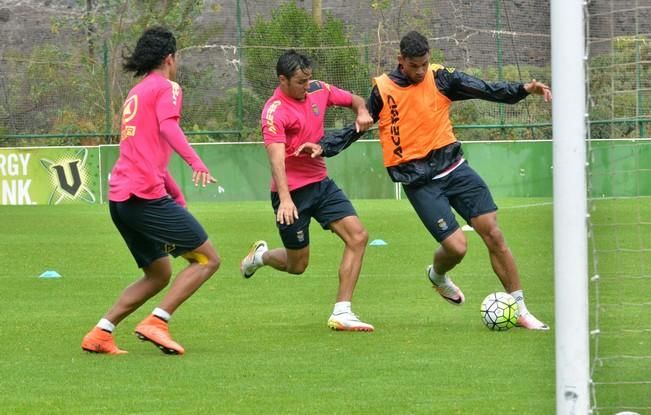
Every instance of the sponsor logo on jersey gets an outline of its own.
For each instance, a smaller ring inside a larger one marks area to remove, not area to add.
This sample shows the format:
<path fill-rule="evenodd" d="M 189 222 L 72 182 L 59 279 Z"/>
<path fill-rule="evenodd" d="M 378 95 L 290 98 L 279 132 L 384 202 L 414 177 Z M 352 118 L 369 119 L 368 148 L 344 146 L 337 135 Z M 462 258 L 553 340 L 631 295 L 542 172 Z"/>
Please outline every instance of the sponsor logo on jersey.
<path fill-rule="evenodd" d="M 281 103 L 281 101 L 279 100 L 275 100 L 269 106 L 265 115 L 265 121 L 268 129 L 271 133 L 276 134 L 277 132 L 276 125 L 275 127 L 274 120 L 274 114 L 276 110 Z"/>
<path fill-rule="evenodd" d="M 397 104 L 393 96 L 389 95 L 387 97 L 387 104 L 388 102 L 391 118 L 391 126 L 390 128 L 391 140 L 394 145 L 393 153 L 400 158 L 404 157 L 403 156 L 403 151 L 401 146 L 401 142 L 399 126 L 399 121 L 400 119 Z"/>
<path fill-rule="evenodd" d="M 133 120 L 137 113 L 138 109 L 138 95 L 131 95 L 125 102 L 123 106 L 122 113 L 122 125 L 121 129 L 120 140 L 122 141 L 130 137 L 135 135 L 136 131 L 136 126 L 126 125 Z"/>
<path fill-rule="evenodd" d="M 172 102 L 175 107 L 177 104 L 177 99 L 179 95 L 181 90 L 180 86 L 176 82 L 170 81 L 169 82 L 171 83 L 172 87 Z"/>

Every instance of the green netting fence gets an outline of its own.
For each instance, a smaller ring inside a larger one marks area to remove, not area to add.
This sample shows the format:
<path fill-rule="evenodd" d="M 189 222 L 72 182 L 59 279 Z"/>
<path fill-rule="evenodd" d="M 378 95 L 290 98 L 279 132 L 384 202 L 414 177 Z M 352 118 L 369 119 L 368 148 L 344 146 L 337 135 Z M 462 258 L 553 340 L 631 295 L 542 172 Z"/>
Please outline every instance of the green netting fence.
<path fill-rule="evenodd" d="M 0 51 L 0 146 L 104 144 L 117 143 L 120 107 L 130 87 L 137 81 L 120 71 L 124 47 L 132 46 L 144 27 L 163 23 L 176 33 L 179 45 L 179 81 L 185 93 L 182 126 L 193 142 L 230 141 L 260 141 L 259 122 L 261 108 L 277 84 L 275 62 L 280 53 L 291 47 L 312 57 L 315 77 L 367 97 L 374 77 L 395 67 L 400 37 L 410 30 L 418 30 L 431 40 L 432 60 L 490 81 L 508 80 L 525 81 L 535 78 L 550 83 L 549 4 L 530 0 L 409 0 L 400 2 L 365 0 L 354 2 L 327 0 L 321 1 L 322 21 L 315 20 L 311 1 L 190 0 L 161 2 L 150 0 L 135 2 L 86 0 L 69 2 L 69 7 L 13 5 L 0 31 L 12 29 Z M 594 138 L 619 137 L 641 137 L 649 130 L 649 92 L 631 86 L 626 74 L 636 70 L 639 83 L 650 78 L 649 57 L 651 52 L 643 29 L 635 39 L 612 36 L 592 58 L 594 69 L 591 95 L 600 98 L 591 117 Z M 463 140 L 546 139 L 551 137 L 551 107 L 536 96 L 512 107 L 474 100 L 455 103 L 451 112 L 458 137 Z M 350 111 L 343 108 L 329 111 L 326 128 L 339 128 L 352 120 Z M 629 63 L 609 71 L 613 61 Z M 591 7 L 598 7 L 601 0 L 594 0 Z"/>

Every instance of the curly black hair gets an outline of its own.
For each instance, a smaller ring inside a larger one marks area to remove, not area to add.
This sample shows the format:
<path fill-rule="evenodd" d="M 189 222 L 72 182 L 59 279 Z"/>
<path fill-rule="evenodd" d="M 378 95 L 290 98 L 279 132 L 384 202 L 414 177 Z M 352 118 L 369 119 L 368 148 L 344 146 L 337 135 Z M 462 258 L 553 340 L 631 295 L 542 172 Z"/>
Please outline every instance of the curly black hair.
<path fill-rule="evenodd" d="M 123 69 L 126 72 L 135 72 L 135 77 L 146 74 L 160 66 L 167 55 L 176 53 L 176 40 L 172 32 L 163 27 L 158 26 L 147 29 L 138 40 L 134 51 L 128 56 L 123 55 L 124 62 Z"/>
<path fill-rule="evenodd" d="M 430 49 L 427 39 L 423 35 L 415 31 L 411 31 L 404 36 L 403 36 L 400 42 L 400 52 L 403 57 L 408 58 L 422 57 L 428 53 Z"/>

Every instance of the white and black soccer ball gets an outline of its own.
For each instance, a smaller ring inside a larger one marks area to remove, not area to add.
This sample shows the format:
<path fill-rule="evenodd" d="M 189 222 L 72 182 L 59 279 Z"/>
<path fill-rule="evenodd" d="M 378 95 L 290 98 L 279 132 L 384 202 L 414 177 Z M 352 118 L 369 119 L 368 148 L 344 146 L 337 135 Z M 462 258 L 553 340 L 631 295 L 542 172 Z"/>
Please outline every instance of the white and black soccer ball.
<path fill-rule="evenodd" d="M 501 331 L 508 330 L 516 325 L 519 314 L 519 309 L 514 297 L 507 293 L 503 292 L 495 292 L 488 295 L 483 301 L 481 305 L 480 312 L 482 320 L 486 327 L 492 330 Z"/>

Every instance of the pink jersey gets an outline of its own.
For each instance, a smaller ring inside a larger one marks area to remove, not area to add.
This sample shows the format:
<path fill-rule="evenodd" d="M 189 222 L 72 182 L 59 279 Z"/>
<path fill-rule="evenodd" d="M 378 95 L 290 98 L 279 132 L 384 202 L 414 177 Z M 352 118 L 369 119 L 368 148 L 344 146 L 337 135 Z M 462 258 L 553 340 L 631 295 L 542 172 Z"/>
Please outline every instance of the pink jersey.
<path fill-rule="evenodd" d="M 307 153 L 294 157 L 293 152 L 302 144 L 308 142 L 317 143 L 324 134 L 324 119 L 327 107 L 335 105 L 350 107 L 352 103 L 352 93 L 320 81 L 311 81 L 305 101 L 299 101 L 284 94 L 278 86 L 272 96 L 266 103 L 262 112 L 261 123 L 265 146 L 274 143 L 285 143 L 285 167 L 289 190 L 294 190 L 309 184 L 323 180 L 327 175 L 326 163 L 322 157 L 311 158 Z M 271 187 L 272 192 L 278 190 L 272 178 Z"/>
<path fill-rule="evenodd" d="M 112 170 L 109 182 L 109 200 L 118 202 L 127 200 L 133 195 L 145 199 L 156 199 L 167 195 L 165 184 L 167 168 L 173 149 L 169 142 L 160 135 L 160 124 L 169 119 L 179 122 L 182 104 L 182 91 L 178 84 L 156 73 L 150 73 L 130 91 L 122 110 L 122 116 L 120 146 L 120 155 Z M 175 147 L 181 147 L 186 156 L 182 157 L 189 163 L 201 163 L 193 150 L 181 134 L 182 139 L 175 142 Z"/>

